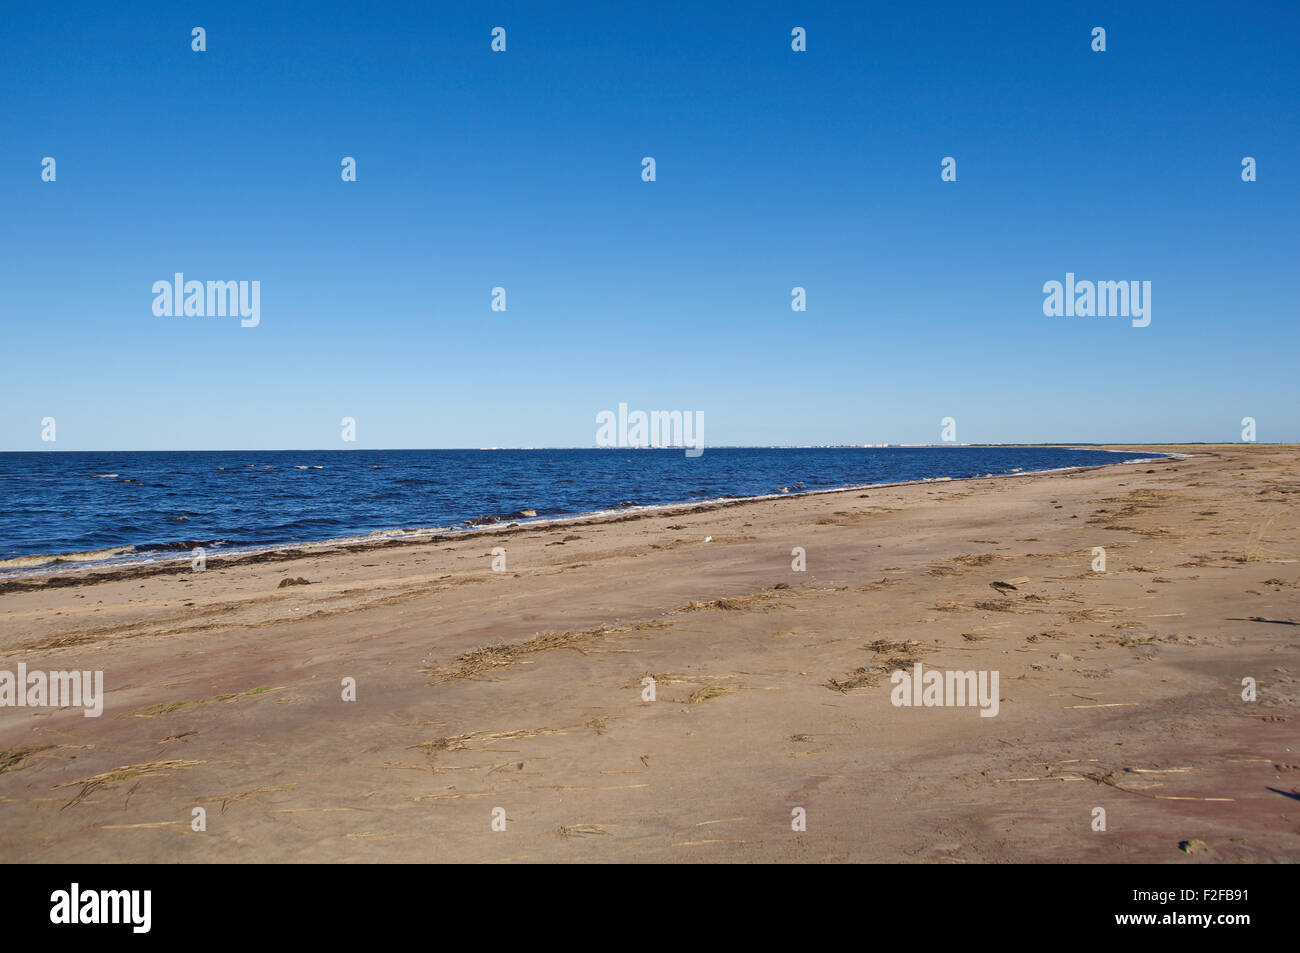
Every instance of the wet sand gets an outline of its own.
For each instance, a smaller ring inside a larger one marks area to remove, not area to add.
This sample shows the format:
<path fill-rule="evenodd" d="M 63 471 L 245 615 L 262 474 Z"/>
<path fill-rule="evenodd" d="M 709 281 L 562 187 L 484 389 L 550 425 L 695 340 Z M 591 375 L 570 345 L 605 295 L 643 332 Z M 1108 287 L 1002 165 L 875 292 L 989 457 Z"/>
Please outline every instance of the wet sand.
<path fill-rule="evenodd" d="M 1300 458 L 1294 446 L 1155 447 L 1187 458 L 1032 476 L 910 485 L 669 510 L 253 560 L 210 562 L 209 569 L 65 574 L 67 585 L 0 587 L 0 670 L 103 670 L 105 713 L 88 719 L 78 710 L 0 708 L 0 860 L 68 862 L 487 861 L 1296 862 L 1300 857 Z M 927 669 L 999 672 L 999 714 L 981 718 L 976 707 L 894 707 L 889 674 L 919 662 Z M 492 571 L 493 547 L 505 548 L 506 572 Z M 1094 547 L 1105 547 L 1106 572 L 1093 572 Z M 194 807 L 206 811 L 206 831 L 191 830 Z M 1242 700 L 1245 677 L 1256 679 L 1257 700 Z M 796 546 L 806 551 L 806 572 L 791 569 Z M 343 701 L 344 679 L 355 679 L 356 701 Z M 791 830 L 796 807 L 806 815 L 806 830 Z M 643 701 L 645 677 L 654 678 L 655 701 Z M 1105 809 L 1106 830 L 1094 830 L 1095 808 Z"/>

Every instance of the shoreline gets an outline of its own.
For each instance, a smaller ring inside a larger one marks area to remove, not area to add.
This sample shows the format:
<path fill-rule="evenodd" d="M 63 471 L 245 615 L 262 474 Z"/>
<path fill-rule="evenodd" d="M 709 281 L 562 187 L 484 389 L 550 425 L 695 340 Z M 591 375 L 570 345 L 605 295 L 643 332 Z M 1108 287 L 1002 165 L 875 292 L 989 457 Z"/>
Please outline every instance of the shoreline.
<path fill-rule="evenodd" d="M 366 534 L 230 548 L 205 552 L 206 564 L 215 567 L 250 561 L 283 561 L 323 552 L 350 551 L 394 544 L 418 544 L 432 540 L 483 535 L 506 535 L 506 531 L 616 521 L 622 518 L 680 511 L 692 512 L 752 502 L 934 483 L 1005 479 L 1143 463 L 1184 455 L 1165 452 L 1148 458 L 969 477 L 938 477 L 882 483 L 853 484 L 785 493 L 730 496 L 598 510 L 561 516 L 529 518 L 471 526 L 448 526 L 378 529 Z M 193 550 L 140 558 L 133 556 L 134 544 L 123 544 L 96 551 L 52 554 L 39 565 L 6 567 L 7 563 L 30 559 L 46 559 L 46 554 L 32 554 L 0 560 L 0 593 L 50 585 L 73 585 L 99 577 L 105 580 L 169 573 L 193 560 Z M 1094 450 L 1124 454 L 1143 448 L 1117 449 L 1110 445 L 1082 446 L 1063 444 L 1031 445 L 1037 447 Z M 122 550 L 121 555 L 100 560 L 68 558 Z M 58 576 L 65 572 L 75 574 L 65 581 Z M 969 445 L 1018 447 L 1023 445 Z"/>

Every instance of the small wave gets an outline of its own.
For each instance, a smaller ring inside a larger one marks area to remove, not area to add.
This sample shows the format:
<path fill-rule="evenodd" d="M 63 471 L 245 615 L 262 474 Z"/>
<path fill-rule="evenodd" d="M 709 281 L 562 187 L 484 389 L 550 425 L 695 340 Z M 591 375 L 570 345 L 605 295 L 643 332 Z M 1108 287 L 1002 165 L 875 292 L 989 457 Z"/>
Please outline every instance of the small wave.
<path fill-rule="evenodd" d="M 133 547 L 134 551 L 141 553 L 178 552 L 187 552 L 197 548 L 211 548 L 226 544 L 228 540 L 218 539 L 200 540 L 175 541 L 160 543 L 146 543 Z"/>
<path fill-rule="evenodd" d="M 128 545 L 93 551 L 57 554 L 31 555 L 0 560 L 0 570 L 31 568 L 52 565 L 88 562 L 111 559 L 135 552 L 135 546 Z"/>

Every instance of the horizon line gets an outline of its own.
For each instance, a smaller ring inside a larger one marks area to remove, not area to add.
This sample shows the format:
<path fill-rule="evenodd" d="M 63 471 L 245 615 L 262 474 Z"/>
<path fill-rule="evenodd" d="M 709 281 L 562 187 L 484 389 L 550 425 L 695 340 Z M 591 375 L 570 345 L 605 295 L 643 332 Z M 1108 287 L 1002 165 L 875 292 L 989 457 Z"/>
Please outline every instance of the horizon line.
<path fill-rule="evenodd" d="M 1070 441 L 969 443 L 962 442 L 854 444 L 850 443 L 709 445 L 700 450 L 846 449 L 901 449 L 1017 447 L 1105 448 L 1114 447 L 1128 448 L 1194 446 L 1300 446 L 1296 441 L 1201 441 L 1144 441 L 1132 442 Z M 52 448 L 32 450 L 0 450 L 0 454 L 7 453 L 39 454 L 44 453 L 285 453 L 426 452 L 570 451 L 575 450 L 610 451 L 667 451 L 678 452 L 695 448 L 684 445 L 654 447 L 650 446 L 604 447 L 587 445 L 580 446 L 419 447 L 284 448 L 89 449 L 63 450 Z"/>

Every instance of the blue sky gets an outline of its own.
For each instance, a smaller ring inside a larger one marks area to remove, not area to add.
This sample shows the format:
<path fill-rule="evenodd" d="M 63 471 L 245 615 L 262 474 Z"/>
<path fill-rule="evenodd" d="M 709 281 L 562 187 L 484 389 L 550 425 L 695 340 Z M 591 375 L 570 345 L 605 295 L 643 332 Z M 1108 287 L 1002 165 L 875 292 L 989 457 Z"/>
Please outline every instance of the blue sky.
<path fill-rule="evenodd" d="M 1300 152 L 1300 11 L 1292 4 L 1125 3 L 737 4 L 725 10 L 692 4 L 252 4 L 8 5 L 0 48 L 0 278 L 0 450 L 591 446 L 598 411 L 618 408 L 703 411 L 709 445 L 939 441 L 941 417 L 955 416 L 961 442 L 1236 440 L 1251 415 L 1261 441 L 1300 441 L 1297 305 L 1300 206 L 1292 163 Z M 180 270 L 188 279 L 261 281 L 261 325 L 242 329 L 237 318 L 156 318 L 151 286 Z M 1151 281 L 1152 320 L 1044 317 L 1042 285 L 1071 271 L 1081 279 Z M 957 158 L 957 182 L 940 182 L 941 157 Z M 1257 158 L 1258 182 L 1241 182 L 1242 156 Z M 358 181 L 340 181 L 341 157 L 357 158 Z M 791 287 L 807 288 L 808 311 L 791 312 Z M 357 419 L 357 443 L 340 442 L 342 417 Z M 41 443 L 41 418 L 56 418 L 58 442 Z M 507 52 L 490 51 L 492 27 L 507 28 Z M 641 181 L 641 157 L 656 157 L 657 182 Z M 807 52 L 790 50 L 792 27 L 807 28 Z M 207 29 L 207 52 L 191 51 L 191 27 Z M 1107 29 L 1107 52 L 1090 50 L 1092 27 Z M 490 310 L 492 287 L 506 288 L 508 311 Z M 42 157 L 56 157 L 57 181 L 41 182 Z"/>

